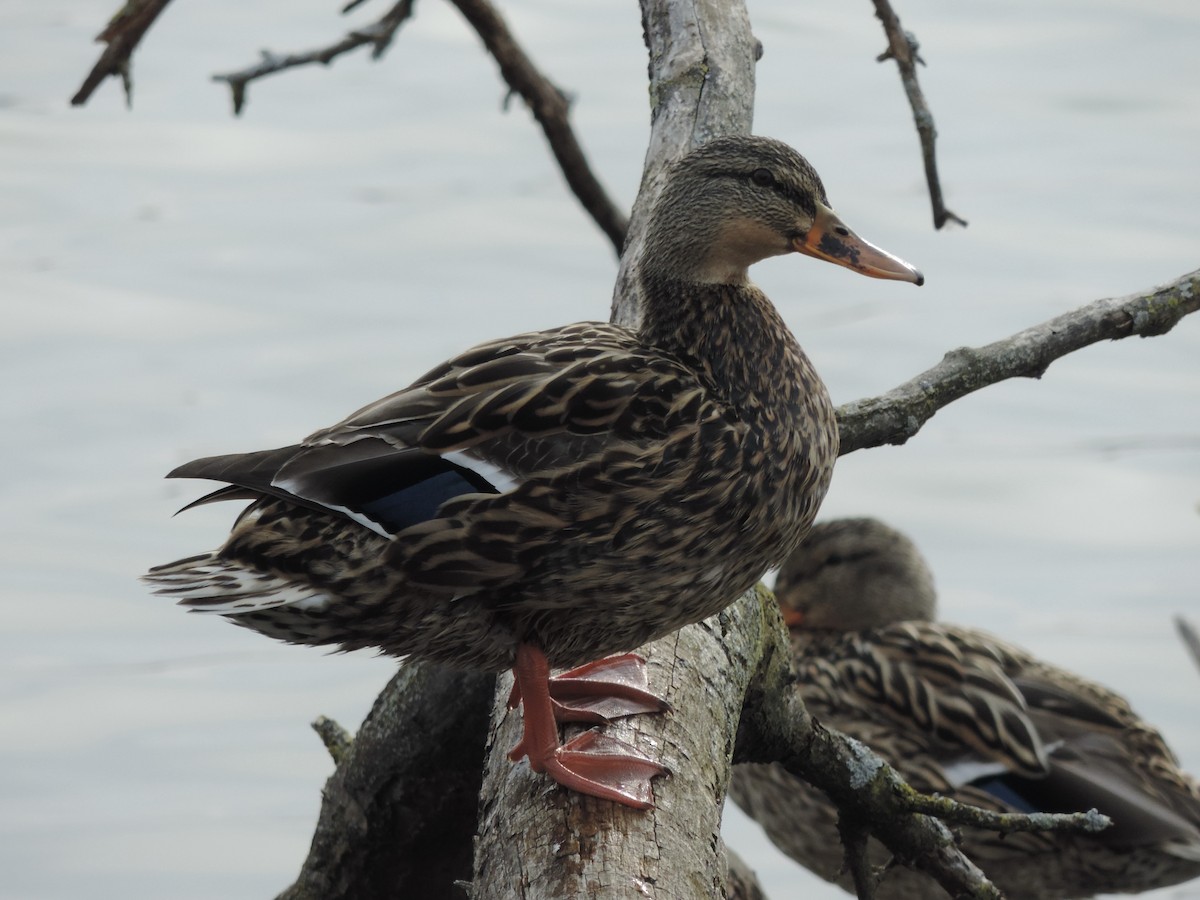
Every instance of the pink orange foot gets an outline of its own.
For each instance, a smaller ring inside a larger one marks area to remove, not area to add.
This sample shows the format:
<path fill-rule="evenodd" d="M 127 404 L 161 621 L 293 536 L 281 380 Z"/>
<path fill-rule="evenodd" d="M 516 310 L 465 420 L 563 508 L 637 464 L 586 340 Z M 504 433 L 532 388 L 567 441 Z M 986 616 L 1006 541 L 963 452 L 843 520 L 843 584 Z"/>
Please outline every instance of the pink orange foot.
<path fill-rule="evenodd" d="M 652 778 L 668 774 L 668 770 L 652 760 L 639 754 L 636 748 L 622 741 L 604 734 L 598 728 L 592 728 L 558 748 L 544 761 L 546 774 L 563 786 L 578 792 L 610 800 L 641 810 L 653 808 Z"/>
<path fill-rule="evenodd" d="M 652 778 L 668 773 L 663 766 L 639 754 L 635 747 L 591 729 L 559 747 L 557 721 L 605 721 L 609 718 L 641 712 L 661 711 L 667 704 L 646 690 L 644 660 L 631 654 L 598 661 L 551 679 L 547 660 L 540 649 L 528 644 L 519 646 L 514 673 L 516 679 L 509 707 L 520 701 L 523 707 L 524 735 L 508 755 L 514 761 L 526 755 L 534 772 L 544 773 L 566 788 L 640 809 L 652 808 Z M 561 689 L 563 700 L 556 699 Z"/>
<path fill-rule="evenodd" d="M 666 700 L 648 690 L 648 679 L 644 658 L 634 652 L 607 657 L 574 668 L 548 679 L 549 691 L 556 720 L 561 723 L 578 722 L 604 724 L 613 719 L 639 714 L 664 712 L 670 708 Z M 517 679 L 508 702 L 511 709 L 521 701 L 520 683 Z"/>

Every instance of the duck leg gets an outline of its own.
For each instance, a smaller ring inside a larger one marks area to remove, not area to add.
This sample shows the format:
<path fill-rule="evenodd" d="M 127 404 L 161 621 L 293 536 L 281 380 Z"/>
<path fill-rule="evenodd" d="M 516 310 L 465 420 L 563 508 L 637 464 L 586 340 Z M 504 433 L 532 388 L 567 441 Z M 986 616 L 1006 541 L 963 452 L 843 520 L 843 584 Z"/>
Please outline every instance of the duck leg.
<path fill-rule="evenodd" d="M 549 678 L 549 691 L 556 719 L 559 723 L 576 722 L 604 724 L 614 719 L 638 714 L 663 712 L 670 708 L 666 700 L 650 692 L 644 658 L 634 653 L 627 653 L 590 662 Z M 509 708 L 515 708 L 521 699 L 520 684 L 517 680 L 508 701 Z"/>
<path fill-rule="evenodd" d="M 593 729 L 560 746 L 555 708 L 551 695 L 549 665 L 543 652 L 532 644 L 520 644 L 514 669 L 515 683 L 513 697 L 519 697 L 523 710 L 524 734 L 508 755 L 515 761 L 526 755 L 534 772 L 543 773 L 568 789 L 609 800 L 637 809 L 653 808 L 651 778 L 668 773 L 664 767 L 639 754 L 636 748 Z"/>

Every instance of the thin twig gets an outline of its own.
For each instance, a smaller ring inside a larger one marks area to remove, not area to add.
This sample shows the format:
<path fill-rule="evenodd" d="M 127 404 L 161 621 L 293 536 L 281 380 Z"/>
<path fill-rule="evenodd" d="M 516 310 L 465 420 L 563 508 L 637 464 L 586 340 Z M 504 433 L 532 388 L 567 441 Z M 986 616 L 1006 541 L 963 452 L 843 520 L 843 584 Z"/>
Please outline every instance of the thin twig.
<path fill-rule="evenodd" d="M 1190 622 L 1181 615 L 1175 616 L 1175 622 L 1178 633 L 1194 663 L 1200 668 L 1200 636 Z"/>
<path fill-rule="evenodd" d="M 937 134 L 933 118 L 919 85 L 916 72 L 916 62 L 925 63 L 918 54 L 919 44 L 912 34 L 903 30 L 898 17 L 887 0 L 873 0 L 877 16 L 882 22 L 890 47 L 876 58 L 879 63 L 891 58 L 896 61 L 914 117 L 922 148 L 926 176 L 933 212 L 935 228 L 940 229 L 948 220 L 966 227 L 967 222 L 945 207 L 936 163 L 935 144 Z"/>
<path fill-rule="evenodd" d="M 523 99 L 540 125 L 569 186 L 583 207 L 609 239 L 618 255 L 622 250 L 628 228 L 628 217 L 611 199 L 593 172 L 569 122 L 570 102 L 567 95 L 540 72 L 517 42 L 494 6 L 487 0 L 451 0 L 482 40 L 488 52 L 493 56 L 510 91 Z M 400 25 L 412 15 L 414 0 L 400 0 L 374 24 L 350 32 L 337 43 L 306 52 L 278 55 L 263 51 L 261 63 L 236 72 L 214 75 L 213 80 L 228 83 L 231 89 L 235 114 L 240 114 L 245 104 L 247 86 L 250 82 L 288 69 L 315 64 L 327 65 L 340 56 L 367 44 L 373 45 L 372 58 L 377 60 L 386 51 Z M 343 12 L 353 9 L 365 0 L 352 0 L 343 8 Z"/>
<path fill-rule="evenodd" d="M 377 61 L 386 52 L 401 24 L 411 16 L 415 0 L 399 0 L 387 13 L 370 25 L 350 31 L 340 41 L 325 47 L 305 52 L 278 56 L 265 49 L 260 63 L 235 72 L 213 75 L 211 80 L 227 83 L 231 89 L 234 113 L 239 116 L 245 105 L 247 85 L 253 81 L 288 69 L 315 64 L 329 65 L 338 57 L 365 45 L 372 45 L 371 58 Z"/>
<path fill-rule="evenodd" d="M 907 442 L 940 408 L 976 390 L 1013 377 L 1039 378 L 1054 360 L 1101 340 L 1115 340 L 1135 335 L 1146 337 L 1165 334 L 1187 314 L 1200 310 L 1200 269 L 1149 291 L 1097 301 L 981 348 L 962 348 L 948 352 L 940 363 L 883 395 L 848 403 L 837 409 L 842 454 L 869 447 Z"/>
<path fill-rule="evenodd" d="M 324 716 L 320 716 L 310 724 L 321 739 L 335 764 L 339 764 L 348 752 L 353 742 L 353 736 L 344 728 L 334 720 Z"/>
<path fill-rule="evenodd" d="M 838 831 L 844 850 L 844 866 L 851 876 L 858 900 L 874 900 L 877 880 L 868 856 L 869 829 L 846 813 L 840 813 L 837 822 Z"/>
<path fill-rule="evenodd" d="M 922 794 L 905 784 L 896 788 L 904 806 L 911 811 L 934 816 L 944 822 L 955 825 L 967 825 L 1000 833 L 1064 831 L 1093 834 L 1104 830 L 1112 825 L 1112 820 L 1095 809 L 1074 813 L 1003 813 L 965 804 L 939 795 Z"/>
<path fill-rule="evenodd" d="M 628 228 L 628 217 L 612 201 L 594 174 L 569 122 L 570 103 L 566 94 L 539 71 L 515 39 L 497 10 L 488 0 L 451 0 L 483 41 L 486 48 L 499 65 L 502 76 L 512 92 L 520 95 L 541 127 L 569 186 L 586 211 L 610 240 L 617 254 L 621 254 Z"/>
<path fill-rule="evenodd" d="M 171 0 L 128 0 L 123 8 L 115 14 L 106 27 L 97 37 L 95 41 L 108 44 L 70 102 L 74 106 L 84 105 L 99 85 L 109 76 L 120 77 L 124 89 L 127 106 L 132 106 L 132 90 L 131 57 L 145 33 L 163 11 Z"/>

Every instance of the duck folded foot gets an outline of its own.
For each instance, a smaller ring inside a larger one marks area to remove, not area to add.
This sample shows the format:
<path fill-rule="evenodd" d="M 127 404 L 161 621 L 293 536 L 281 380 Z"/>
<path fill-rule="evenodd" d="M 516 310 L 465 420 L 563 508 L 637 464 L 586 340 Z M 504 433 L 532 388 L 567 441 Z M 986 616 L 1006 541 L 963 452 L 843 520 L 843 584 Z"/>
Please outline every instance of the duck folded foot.
<path fill-rule="evenodd" d="M 549 690 L 555 718 L 559 723 L 576 722 L 604 724 L 614 719 L 632 715 L 667 711 L 671 706 L 665 699 L 649 691 L 645 659 L 636 653 L 626 653 L 593 661 L 549 678 Z M 521 700 L 519 679 L 514 685 L 508 701 L 509 708 L 515 708 Z"/>
<path fill-rule="evenodd" d="M 641 755 L 631 745 L 592 729 L 560 746 L 557 729 L 559 711 L 552 697 L 548 663 L 543 651 L 529 644 L 522 644 L 518 649 L 514 674 L 516 679 L 510 705 L 518 698 L 523 708 L 524 735 L 508 754 L 513 762 L 527 756 L 533 771 L 545 774 L 566 788 L 642 810 L 653 808 L 651 779 L 668 773 L 663 766 Z M 605 659 L 567 674 L 574 697 L 567 691 L 567 703 L 558 705 L 569 718 L 564 721 L 593 721 L 597 714 L 591 708 L 575 708 L 569 704 L 579 697 L 604 700 L 609 698 L 599 696 L 613 684 L 624 684 L 649 698 L 650 705 L 633 711 L 660 711 L 665 705 L 659 698 L 620 679 L 627 676 L 644 681 L 644 661 L 635 656 L 636 662 L 617 657 L 617 681 L 607 680 Z M 642 668 L 641 676 L 628 672 L 629 665 Z M 617 701 L 622 707 L 632 701 Z"/>

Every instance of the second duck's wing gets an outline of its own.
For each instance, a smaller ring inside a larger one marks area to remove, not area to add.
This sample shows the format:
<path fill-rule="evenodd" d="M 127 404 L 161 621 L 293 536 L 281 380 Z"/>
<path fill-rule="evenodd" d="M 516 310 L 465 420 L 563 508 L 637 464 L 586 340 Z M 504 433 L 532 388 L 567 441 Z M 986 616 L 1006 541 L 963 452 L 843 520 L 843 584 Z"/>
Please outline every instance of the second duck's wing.
<path fill-rule="evenodd" d="M 1013 673 L 1013 680 L 1027 700 L 1031 720 L 1051 750 L 1048 776 L 1037 780 L 1011 779 L 1011 786 L 1032 810 L 1072 811 L 1096 808 L 1113 819 L 1113 826 L 1097 835 L 1098 841 L 1120 847 L 1158 845 L 1170 853 L 1200 863 L 1200 783 L 1183 771 L 1160 733 L 1140 718 L 1124 698 L 1103 686 L 1031 658 Z"/>
<path fill-rule="evenodd" d="M 1017 772 L 1036 777 L 1047 771 L 1047 749 L 1029 717 L 1024 697 L 1005 671 L 1017 650 L 965 630 L 928 622 L 903 622 L 865 632 L 813 638 L 798 661 L 806 702 L 811 694 L 824 707 L 831 725 L 854 734 L 854 721 L 888 721 L 910 741 L 919 741 L 924 746 L 924 756 L 939 763 L 948 783 L 924 788 L 944 790 L 991 773 Z"/>

